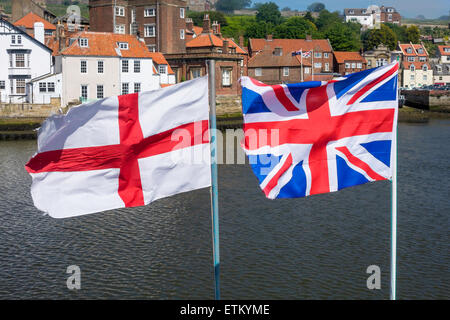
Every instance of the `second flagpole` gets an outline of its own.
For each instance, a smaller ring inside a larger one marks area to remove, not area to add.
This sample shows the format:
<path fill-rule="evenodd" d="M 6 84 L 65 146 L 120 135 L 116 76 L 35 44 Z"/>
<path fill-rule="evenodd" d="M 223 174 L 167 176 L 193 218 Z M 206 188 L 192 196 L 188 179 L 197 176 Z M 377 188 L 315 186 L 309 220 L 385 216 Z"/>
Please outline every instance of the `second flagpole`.
<path fill-rule="evenodd" d="M 210 116 L 210 135 L 211 157 L 211 205 L 212 227 L 213 253 L 214 270 L 215 290 L 215 299 L 220 301 L 220 262 L 219 239 L 219 217 L 218 194 L 218 181 L 217 158 L 217 147 L 216 124 L 216 103 L 215 80 L 215 60 L 207 60 L 208 72 L 208 80 Z"/>

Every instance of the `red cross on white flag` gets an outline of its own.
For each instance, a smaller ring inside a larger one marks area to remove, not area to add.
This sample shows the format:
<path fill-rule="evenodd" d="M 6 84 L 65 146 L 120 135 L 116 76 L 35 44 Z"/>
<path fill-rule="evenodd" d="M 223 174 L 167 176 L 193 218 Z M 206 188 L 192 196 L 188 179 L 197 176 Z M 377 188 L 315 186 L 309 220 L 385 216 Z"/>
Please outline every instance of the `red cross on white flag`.
<path fill-rule="evenodd" d="M 31 175 L 33 180 L 31 191 L 35 206 L 55 218 L 63 218 L 124 207 L 142 206 L 158 199 L 179 193 L 210 186 L 211 182 L 210 169 L 208 82 L 207 76 L 159 90 L 108 98 L 73 108 L 64 116 L 53 116 L 46 120 L 39 132 L 38 143 L 38 151 L 26 165 L 26 169 Z"/>

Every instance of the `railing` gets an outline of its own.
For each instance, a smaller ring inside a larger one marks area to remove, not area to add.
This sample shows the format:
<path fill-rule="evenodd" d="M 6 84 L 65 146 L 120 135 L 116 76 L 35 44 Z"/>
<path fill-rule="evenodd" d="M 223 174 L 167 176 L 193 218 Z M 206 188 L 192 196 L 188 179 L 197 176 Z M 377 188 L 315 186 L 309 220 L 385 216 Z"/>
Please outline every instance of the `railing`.
<path fill-rule="evenodd" d="M 27 67 L 10 67 L 9 69 L 8 67 L 9 75 L 31 75 L 31 68 Z"/>

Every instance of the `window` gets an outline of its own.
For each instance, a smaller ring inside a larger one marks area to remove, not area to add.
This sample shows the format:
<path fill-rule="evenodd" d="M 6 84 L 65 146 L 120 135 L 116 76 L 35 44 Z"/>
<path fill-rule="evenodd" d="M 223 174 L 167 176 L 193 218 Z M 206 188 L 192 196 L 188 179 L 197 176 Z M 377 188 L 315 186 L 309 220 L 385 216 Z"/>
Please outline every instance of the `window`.
<path fill-rule="evenodd" d="M 5 89 L 6 86 L 6 82 L 3 80 L 1 80 L 0 83 L 0 89 Z"/>
<path fill-rule="evenodd" d="M 367 62 L 367 66 L 370 67 L 372 64 L 372 60 L 368 60 Z"/>
<path fill-rule="evenodd" d="M 322 53 L 320 52 L 315 52 L 314 54 L 314 58 L 321 58 L 322 57 Z"/>
<path fill-rule="evenodd" d="M 196 78 L 201 77 L 201 69 L 199 68 L 192 68 L 191 71 L 191 78 L 194 79 Z"/>
<path fill-rule="evenodd" d="M 407 53 L 412 53 L 412 48 L 408 47 L 410 48 L 407 48 L 407 51 L 406 49 Z"/>
<path fill-rule="evenodd" d="M 314 68 L 321 68 L 322 66 L 322 64 L 320 63 L 314 63 Z"/>
<path fill-rule="evenodd" d="M 415 66 L 412 64 L 410 67 L 410 71 L 415 71 Z"/>
<path fill-rule="evenodd" d="M 415 57 L 409 57 L 408 56 L 407 61 L 412 62 L 416 61 L 415 60 Z"/>
<path fill-rule="evenodd" d="M 140 60 L 134 60 L 134 73 L 140 73 Z"/>
<path fill-rule="evenodd" d="M 154 17 L 156 12 L 155 8 L 148 8 L 144 9 L 144 17 Z"/>
<path fill-rule="evenodd" d="M 124 7 L 116 6 L 115 9 L 115 15 L 118 16 L 125 16 L 125 9 Z"/>
<path fill-rule="evenodd" d="M 122 60 L 122 72 L 124 73 L 128 73 L 129 69 L 128 60 Z"/>
<path fill-rule="evenodd" d="M 227 87 L 227 86 L 231 86 L 231 69 L 223 69 L 222 72 L 222 86 Z"/>
<path fill-rule="evenodd" d="M 283 67 L 283 76 L 289 76 L 289 67 Z"/>
<path fill-rule="evenodd" d="M 410 77 L 410 80 L 413 80 L 411 81 L 415 80 L 415 76 L 413 73 Z"/>
<path fill-rule="evenodd" d="M 160 74 L 166 74 L 166 65 L 159 65 L 158 69 Z"/>
<path fill-rule="evenodd" d="M 147 47 L 150 52 L 156 52 L 156 46 L 154 45 L 148 45 Z"/>
<path fill-rule="evenodd" d="M 350 63 L 345 63 L 345 67 L 346 69 L 350 68 Z"/>
<path fill-rule="evenodd" d="M 25 94 L 25 79 L 16 79 L 16 93 L 19 94 Z"/>
<path fill-rule="evenodd" d="M 128 50 L 129 47 L 127 42 L 119 42 L 118 45 L 119 49 L 124 50 Z"/>
<path fill-rule="evenodd" d="M 87 100 L 88 98 L 88 86 L 86 85 L 81 85 L 81 96 L 82 100 Z"/>
<path fill-rule="evenodd" d="M 355 69 L 356 67 L 356 63 L 352 63 L 351 65 L 352 69 Z"/>
<path fill-rule="evenodd" d="M 444 50 L 444 52 L 450 52 L 450 47 L 445 47 Z"/>
<path fill-rule="evenodd" d="M 97 70 L 98 68 L 97 72 L 100 73 L 104 73 L 104 61 L 98 61 L 97 64 Z"/>
<path fill-rule="evenodd" d="M 50 92 L 55 92 L 55 83 L 53 82 L 48 82 L 47 85 L 47 91 Z"/>
<path fill-rule="evenodd" d="M 86 38 L 81 38 L 80 37 L 79 42 L 80 47 L 88 47 L 88 39 Z"/>
<path fill-rule="evenodd" d="M 129 83 L 122 83 L 122 91 L 121 93 L 122 95 L 130 93 L 129 92 Z"/>
<path fill-rule="evenodd" d="M 134 83 L 134 93 L 139 93 L 141 90 L 141 83 Z"/>
<path fill-rule="evenodd" d="M 24 67 L 25 67 L 25 54 L 19 53 L 17 53 L 16 56 L 15 66 L 19 68 Z"/>
<path fill-rule="evenodd" d="M 180 18 L 185 18 L 185 9 L 184 8 L 180 8 Z"/>
<path fill-rule="evenodd" d="M 428 66 L 427 65 L 423 65 L 422 70 L 426 72 L 427 70 L 428 72 Z"/>
<path fill-rule="evenodd" d="M 262 68 L 256 68 L 255 71 L 255 76 L 262 76 Z"/>
<path fill-rule="evenodd" d="M 144 25 L 144 37 L 155 37 L 156 34 L 155 29 L 155 25 Z"/>
<path fill-rule="evenodd" d="M 306 68 L 308 67 L 304 68 L 304 72 L 305 74 L 309 74 L 310 72 L 310 68 Z"/>
<path fill-rule="evenodd" d="M 131 11 L 131 23 L 135 23 L 136 21 L 136 9 L 133 8 Z"/>
<path fill-rule="evenodd" d="M 392 14 L 388 14 L 388 20 L 391 21 L 392 21 Z"/>
<path fill-rule="evenodd" d="M 329 53 L 324 53 L 324 58 L 329 58 Z"/>
<path fill-rule="evenodd" d="M 185 30 L 184 29 L 180 29 L 180 39 L 185 39 Z"/>
<path fill-rule="evenodd" d="M 115 33 L 120 34 L 125 34 L 125 25 L 118 25 L 120 24 L 116 25 L 115 29 Z"/>
<path fill-rule="evenodd" d="M 424 52 L 423 48 L 420 48 L 417 50 L 418 54 L 423 54 Z"/>
<path fill-rule="evenodd" d="M 22 39 L 21 35 L 17 35 L 17 44 L 22 44 Z"/>
<path fill-rule="evenodd" d="M 357 63 L 357 67 L 358 69 L 362 69 L 362 63 Z"/>
<path fill-rule="evenodd" d="M 12 79 L 10 79 L 10 89 L 12 95 L 14 92 L 14 80 Z"/>
<path fill-rule="evenodd" d="M 9 54 L 9 66 L 12 67 L 13 67 L 13 54 Z"/>
<path fill-rule="evenodd" d="M 325 71 L 329 71 L 329 63 L 325 63 Z"/>
<path fill-rule="evenodd" d="M 17 36 L 13 35 L 11 37 L 11 44 L 16 44 L 16 37 Z"/>
<path fill-rule="evenodd" d="M 80 63 L 80 72 L 83 73 L 87 73 L 87 61 L 83 60 L 81 60 Z"/>
<path fill-rule="evenodd" d="M 39 85 L 39 92 L 47 92 L 46 83 L 44 82 L 40 82 Z"/>
<path fill-rule="evenodd" d="M 427 75 L 425 75 L 427 74 L 423 75 L 423 80 L 426 81 L 427 81 Z"/>
<path fill-rule="evenodd" d="M 436 71 L 438 72 L 442 72 L 442 67 L 440 66 L 436 66 Z"/>
<path fill-rule="evenodd" d="M 419 61 L 422 62 L 426 62 L 427 58 L 425 57 L 419 57 Z"/>
<path fill-rule="evenodd" d="M 97 99 L 103 99 L 104 97 L 104 89 L 103 85 L 97 85 Z"/>

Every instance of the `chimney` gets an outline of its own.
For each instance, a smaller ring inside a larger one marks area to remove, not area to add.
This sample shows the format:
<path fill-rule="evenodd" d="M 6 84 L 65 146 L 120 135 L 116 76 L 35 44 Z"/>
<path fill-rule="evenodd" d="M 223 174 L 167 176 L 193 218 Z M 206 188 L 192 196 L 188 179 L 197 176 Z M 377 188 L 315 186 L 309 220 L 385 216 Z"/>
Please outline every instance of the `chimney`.
<path fill-rule="evenodd" d="M 244 36 L 240 35 L 239 38 L 239 46 L 242 48 L 244 48 Z"/>
<path fill-rule="evenodd" d="M 203 33 L 210 33 L 210 22 L 209 15 L 207 14 L 205 14 L 203 22 Z"/>
<path fill-rule="evenodd" d="M 186 18 L 186 29 L 190 31 L 193 31 L 193 26 L 194 26 L 192 18 Z"/>
<path fill-rule="evenodd" d="M 266 37 L 267 41 L 272 41 L 273 39 L 273 38 L 272 34 L 267 35 L 267 39 Z"/>
<path fill-rule="evenodd" d="M 306 37 L 306 41 L 312 41 L 312 36 L 309 34 L 307 34 Z"/>
<path fill-rule="evenodd" d="M 56 31 L 58 36 L 57 37 L 59 51 L 63 51 L 66 47 L 66 39 L 64 27 L 63 25 L 59 24 Z"/>
<path fill-rule="evenodd" d="M 41 22 L 35 22 L 34 25 L 34 37 L 35 39 L 43 44 L 45 44 L 45 37 L 44 24 Z"/>
<path fill-rule="evenodd" d="M 219 25 L 218 21 L 214 21 L 212 25 L 213 34 L 219 36 L 220 36 L 220 23 Z"/>
<path fill-rule="evenodd" d="M 229 41 L 227 40 L 223 40 L 223 47 L 222 51 L 223 53 L 228 54 L 229 52 L 228 53 L 229 49 L 228 47 Z"/>

